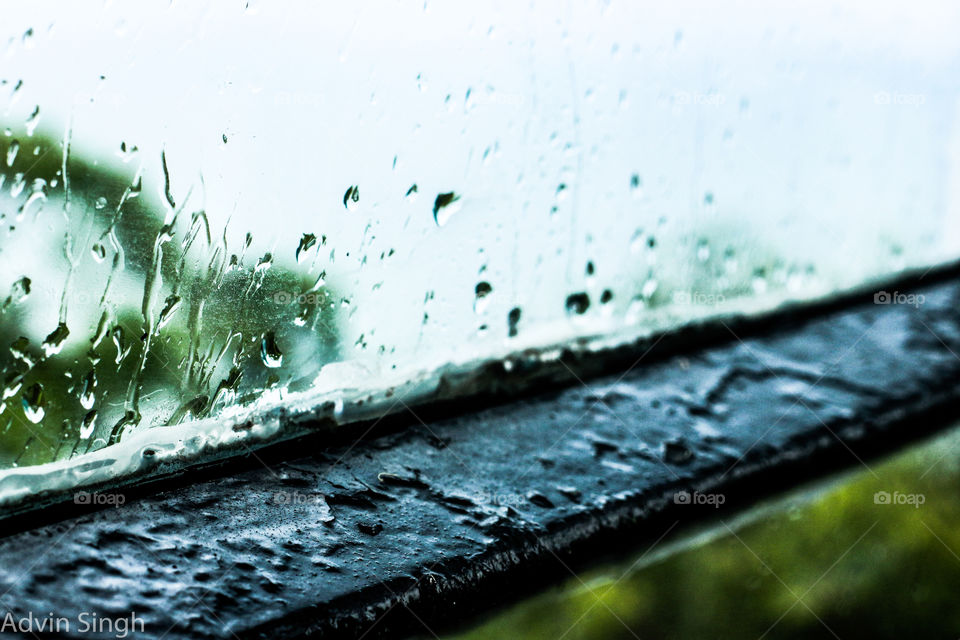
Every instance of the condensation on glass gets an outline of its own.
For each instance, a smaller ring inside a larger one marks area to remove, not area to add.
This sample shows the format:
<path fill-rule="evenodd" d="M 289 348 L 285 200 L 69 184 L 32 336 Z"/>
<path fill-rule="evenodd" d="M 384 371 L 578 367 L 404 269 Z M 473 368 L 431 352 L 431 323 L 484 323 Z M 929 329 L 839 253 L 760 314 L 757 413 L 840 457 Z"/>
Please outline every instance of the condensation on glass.
<path fill-rule="evenodd" d="M 960 130 L 957 9 L 937 3 L 899 8 L 818 1 L 800 9 L 641 6 L 630 2 L 514 3 L 255 3 L 224 8 L 162 2 L 99 7 L 30 5 L 4 10 L 0 75 L 0 355 L 0 492 L 6 497 L 105 478 L 227 446 L 283 436 L 268 408 L 319 408 L 340 422 L 428 399 L 443 371 L 467 369 L 517 353 L 545 353 L 576 338 L 607 347 L 710 316 L 770 309 L 786 301 L 809 300 L 911 267 L 934 264 L 960 255 Z"/>

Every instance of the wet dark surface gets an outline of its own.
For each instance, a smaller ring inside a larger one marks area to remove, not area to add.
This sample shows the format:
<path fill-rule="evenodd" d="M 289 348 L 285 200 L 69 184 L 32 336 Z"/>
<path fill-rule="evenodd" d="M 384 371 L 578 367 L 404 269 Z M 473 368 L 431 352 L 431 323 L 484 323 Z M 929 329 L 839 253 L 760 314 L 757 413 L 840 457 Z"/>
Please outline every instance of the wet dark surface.
<path fill-rule="evenodd" d="M 338 636 L 388 637 L 439 628 L 568 574 L 567 570 L 616 549 L 636 549 L 675 525 L 715 515 L 717 510 L 675 503 L 676 491 L 724 491 L 729 508 L 880 453 L 936 429 L 960 412 L 960 282 L 955 280 L 916 289 L 926 297 L 921 306 L 872 304 L 872 295 L 848 309 L 834 309 L 766 335 L 736 338 L 740 325 L 731 324 L 729 342 L 675 358 L 654 350 L 633 368 L 556 391 L 443 419 L 407 417 L 408 425 L 371 440 L 280 463 L 266 453 L 245 469 L 225 469 L 197 484 L 130 499 L 124 506 L 85 514 L 6 536 L 0 543 L 0 609 L 17 617 L 54 615 L 76 621 L 81 611 L 119 619 L 134 613 L 146 624 L 146 637 L 170 638 Z M 301 453 L 318 447 L 304 440 Z"/>

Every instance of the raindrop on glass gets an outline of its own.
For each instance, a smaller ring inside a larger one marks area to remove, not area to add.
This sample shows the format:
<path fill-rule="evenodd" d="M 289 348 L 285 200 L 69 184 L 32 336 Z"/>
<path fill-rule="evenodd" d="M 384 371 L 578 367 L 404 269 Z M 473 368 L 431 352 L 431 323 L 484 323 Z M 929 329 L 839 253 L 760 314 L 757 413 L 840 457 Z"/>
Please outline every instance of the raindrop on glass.
<path fill-rule="evenodd" d="M 44 395 L 42 386 L 38 383 L 34 383 L 22 391 L 22 405 L 25 416 L 33 423 L 39 423 L 42 419 L 44 415 Z"/>
<path fill-rule="evenodd" d="M 491 285 L 485 281 L 481 281 L 475 287 L 475 292 L 474 311 L 479 314 L 484 312 L 489 302 L 488 297 L 493 290 Z"/>
<path fill-rule="evenodd" d="M 302 261 L 304 254 L 311 248 L 316 245 L 317 239 L 315 234 L 308 233 L 304 233 L 301 238 L 298 246 L 296 250 L 296 259 L 298 263 Z"/>
<path fill-rule="evenodd" d="M 81 392 L 79 400 L 84 409 L 91 410 L 95 401 L 95 389 L 97 382 L 95 372 L 91 369 L 83 380 Z"/>
<path fill-rule="evenodd" d="M 283 355 L 276 342 L 274 331 L 264 334 L 261 340 L 261 358 L 264 365 L 269 368 L 276 368 L 281 366 Z"/>
<path fill-rule="evenodd" d="M 356 211 L 359 205 L 359 188 L 356 184 L 347 189 L 343 197 L 343 203 L 346 209 L 350 211 Z"/>
<path fill-rule="evenodd" d="M 711 252 L 710 251 L 709 243 L 706 239 L 702 239 L 698 242 L 697 249 L 697 258 L 701 263 L 706 262 L 709 260 Z"/>
<path fill-rule="evenodd" d="M 508 314 L 508 337 L 515 337 L 518 333 L 518 326 L 522 313 L 520 307 L 513 307 Z"/>
<path fill-rule="evenodd" d="M 65 323 L 60 323 L 46 338 L 42 344 L 45 355 L 48 357 L 57 353 L 61 350 L 63 343 L 69 335 L 69 331 Z"/>
<path fill-rule="evenodd" d="M 12 167 L 14 163 L 20 148 L 20 143 L 16 140 L 12 140 L 7 150 L 6 157 L 6 163 L 8 167 Z"/>
<path fill-rule="evenodd" d="M 590 301 L 588 294 L 584 292 L 580 292 L 569 295 L 567 298 L 565 305 L 566 311 L 568 315 L 582 315 L 589 309 Z"/>
<path fill-rule="evenodd" d="M 101 262 L 104 260 L 106 253 L 105 247 L 101 243 L 96 243 L 91 247 L 91 251 L 93 258 L 96 262 Z"/>
<path fill-rule="evenodd" d="M 451 216 L 459 210 L 459 204 L 460 196 L 454 192 L 440 193 L 436 197 L 433 209 L 433 214 L 435 221 L 438 226 L 444 226 Z"/>
<path fill-rule="evenodd" d="M 31 278 L 24 276 L 14 282 L 9 295 L 6 299 L 3 305 L 3 309 L 5 309 L 12 304 L 17 304 L 21 302 L 30 294 L 31 288 Z"/>
<path fill-rule="evenodd" d="M 80 428 L 79 436 L 81 440 L 87 440 L 93 433 L 95 426 L 95 420 L 97 416 L 97 410 L 90 410 L 85 415 L 82 421 Z"/>
<path fill-rule="evenodd" d="M 32 136 L 39 122 L 40 116 L 40 107 L 37 105 L 31 114 L 25 122 L 26 132 L 28 136 Z"/>

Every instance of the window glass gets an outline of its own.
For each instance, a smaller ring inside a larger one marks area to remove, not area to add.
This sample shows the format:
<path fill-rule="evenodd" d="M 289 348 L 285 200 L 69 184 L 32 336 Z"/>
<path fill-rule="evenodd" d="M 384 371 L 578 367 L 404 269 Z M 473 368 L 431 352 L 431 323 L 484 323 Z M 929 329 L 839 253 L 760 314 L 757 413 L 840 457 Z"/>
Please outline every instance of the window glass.
<path fill-rule="evenodd" d="M 924 268 L 960 255 L 960 92 L 956 8 L 933 2 L 879 11 L 870 4 L 814 2 L 797 9 L 613 2 L 531 3 L 256 3 L 226 6 L 148 2 L 98 6 L 37 3 L 6 9 L 0 32 L 0 367 L 0 493 L 7 495 L 65 482 L 140 469 L 146 456 L 156 460 L 279 436 L 271 406 L 296 411 L 319 407 L 333 420 L 346 421 L 428 400 L 445 372 L 469 370 L 518 352 L 545 354 L 576 339 L 590 348 L 615 345 L 707 317 L 768 310 L 787 301 L 810 300 L 909 268 Z"/>

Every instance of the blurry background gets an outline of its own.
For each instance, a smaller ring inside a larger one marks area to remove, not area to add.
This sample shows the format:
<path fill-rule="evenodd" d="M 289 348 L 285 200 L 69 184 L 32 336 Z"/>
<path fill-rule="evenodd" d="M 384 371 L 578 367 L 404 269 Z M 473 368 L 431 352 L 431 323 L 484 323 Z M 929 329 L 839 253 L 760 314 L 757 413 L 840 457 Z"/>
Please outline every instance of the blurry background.
<path fill-rule="evenodd" d="M 951 638 L 960 630 L 960 613 L 955 605 L 960 582 L 960 430 L 955 429 L 942 436 L 887 459 L 761 505 L 740 516 L 728 515 L 686 539 L 658 543 L 632 556 L 583 573 L 531 600 L 510 606 L 468 631 L 447 637 L 461 640 L 504 637 L 542 640 L 618 638 L 684 639 L 689 638 Z"/>

